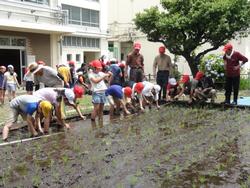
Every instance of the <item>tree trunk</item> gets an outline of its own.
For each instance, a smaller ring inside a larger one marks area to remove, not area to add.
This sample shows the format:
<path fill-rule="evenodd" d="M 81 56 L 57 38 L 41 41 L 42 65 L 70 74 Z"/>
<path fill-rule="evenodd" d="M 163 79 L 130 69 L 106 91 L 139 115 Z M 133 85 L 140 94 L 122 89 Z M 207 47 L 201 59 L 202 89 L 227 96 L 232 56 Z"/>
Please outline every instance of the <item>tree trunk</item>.
<path fill-rule="evenodd" d="M 198 65 L 195 61 L 195 59 L 190 56 L 185 56 L 187 57 L 184 56 L 187 61 L 190 68 L 191 72 L 194 78 L 196 74 L 199 70 L 198 69 Z"/>

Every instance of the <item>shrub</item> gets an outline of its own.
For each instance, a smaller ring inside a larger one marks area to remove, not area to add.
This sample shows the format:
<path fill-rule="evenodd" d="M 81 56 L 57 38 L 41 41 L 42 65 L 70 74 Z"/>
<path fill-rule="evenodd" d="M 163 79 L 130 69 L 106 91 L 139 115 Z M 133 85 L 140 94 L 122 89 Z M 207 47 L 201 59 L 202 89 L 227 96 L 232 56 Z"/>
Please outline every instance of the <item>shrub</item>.
<path fill-rule="evenodd" d="M 241 78 L 240 81 L 240 90 L 249 90 L 250 88 L 250 80 L 246 78 Z"/>
<path fill-rule="evenodd" d="M 215 83 L 217 82 L 222 83 L 220 82 L 224 82 L 225 78 L 225 72 L 224 67 L 223 56 L 215 54 L 211 54 L 209 55 L 204 57 L 201 62 L 199 68 L 199 70 L 203 71 L 206 75 L 211 77 L 214 81 Z"/>

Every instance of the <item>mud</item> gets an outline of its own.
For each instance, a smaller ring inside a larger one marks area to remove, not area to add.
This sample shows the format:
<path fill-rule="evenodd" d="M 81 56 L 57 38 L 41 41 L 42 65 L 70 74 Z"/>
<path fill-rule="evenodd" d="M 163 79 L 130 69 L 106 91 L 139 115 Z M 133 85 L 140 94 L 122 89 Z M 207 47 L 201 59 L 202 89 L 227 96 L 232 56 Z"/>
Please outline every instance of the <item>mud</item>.
<path fill-rule="evenodd" d="M 72 129 L 68 131 L 58 130 L 63 132 L 47 138 L 6 146 L 0 148 L 0 187 L 98 187 L 111 188 L 134 187 L 138 188 L 167 187 L 248 187 L 250 183 L 250 140 L 249 111 L 236 109 L 224 110 L 205 108 L 191 108 L 171 106 L 167 106 L 158 110 L 152 110 L 145 113 L 124 118 L 118 117 L 110 122 L 108 115 L 103 120 L 92 124 L 91 120 L 72 122 Z M 20 139 L 28 137 L 27 130 L 23 129 L 10 134 L 11 139 Z M 49 134 L 59 132 L 54 127 Z"/>

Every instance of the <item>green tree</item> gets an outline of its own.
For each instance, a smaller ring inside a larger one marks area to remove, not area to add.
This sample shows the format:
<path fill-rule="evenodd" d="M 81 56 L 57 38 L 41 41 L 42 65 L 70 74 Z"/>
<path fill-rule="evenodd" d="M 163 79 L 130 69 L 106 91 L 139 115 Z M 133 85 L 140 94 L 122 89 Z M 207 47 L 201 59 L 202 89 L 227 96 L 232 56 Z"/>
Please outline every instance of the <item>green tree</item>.
<path fill-rule="evenodd" d="M 246 0 L 161 0 L 162 11 L 160 11 L 158 7 L 153 7 L 146 9 L 142 12 L 137 14 L 134 20 L 136 27 L 141 31 L 146 34 L 149 41 L 158 42 L 162 42 L 172 54 L 183 56 L 188 63 L 193 75 L 195 75 L 198 70 L 198 66 L 203 56 L 209 52 L 217 49 L 229 40 L 241 37 L 247 36 L 250 23 L 250 1 Z M 210 44 L 203 48 L 203 50 L 197 48 L 205 44 Z"/>

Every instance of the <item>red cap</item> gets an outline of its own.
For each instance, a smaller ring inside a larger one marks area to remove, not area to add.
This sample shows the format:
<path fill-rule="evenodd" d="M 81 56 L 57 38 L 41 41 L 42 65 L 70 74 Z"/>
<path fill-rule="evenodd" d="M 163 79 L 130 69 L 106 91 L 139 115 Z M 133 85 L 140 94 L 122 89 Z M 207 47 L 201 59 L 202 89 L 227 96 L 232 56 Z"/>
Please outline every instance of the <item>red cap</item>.
<path fill-rule="evenodd" d="M 166 50 L 165 46 L 161 46 L 160 48 L 159 46 L 159 53 L 163 54 L 164 52 L 165 54 L 165 48 Z"/>
<path fill-rule="evenodd" d="M 124 68 L 125 66 L 125 64 L 123 63 L 118 63 L 118 65 L 120 68 Z"/>
<path fill-rule="evenodd" d="M 124 91 L 125 96 L 131 98 L 132 93 L 132 89 L 130 87 L 126 87 L 125 86 Z"/>
<path fill-rule="evenodd" d="M 183 75 L 182 78 L 181 83 L 188 83 L 186 82 L 190 81 L 189 75 Z"/>
<path fill-rule="evenodd" d="M 45 62 L 41 60 L 40 60 L 36 62 L 38 63 L 36 64 L 41 65 L 45 65 Z"/>
<path fill-rule="evenodd" d="M 89 63 L 90 65 L 91 66 L 95 68 L 103 69 L 102 68 L 102 63 L 98 60 L 94 60 Z"/>
<path fill-rule="evenodd" d="M 84 92 L 84 89 L 80 86 L 78 86 L 76 85 L 73 90 L 76 97 L 77 98 L 81 98 Z"/>
<path fill-rule="evenodd" d="M 141 44 L 139 43 L 134 43 L 133 48 L 139 50 L 141 49 Z"/>
<path fill-rule="evenodd" d="M 138 93 L 141 93 L 144 87 L 143 83 L 141 82 L 137 82 L 139 83 L 136 83 L 135 87 L 135 91 Z"/>
<path fill-rule="evenodd" d="M 71 60 L 71 61 L 68 62 L 69 65 L 75 65 L 75 62 Z"/>
<path fill-rule="evenodd" d="M 199 70 L 196 74 L 195 78 L 196 80 L 200 80 L 204 75 L 204 73 L 200 71 Z"/>
<path fill-rule="evenodd" d="M 225 45 L 223 49 L 223 51 L 227 52 L 225 51 L 229 50 L 232 50 L 233 48 L 233 46 L 229 43 Z"/>

